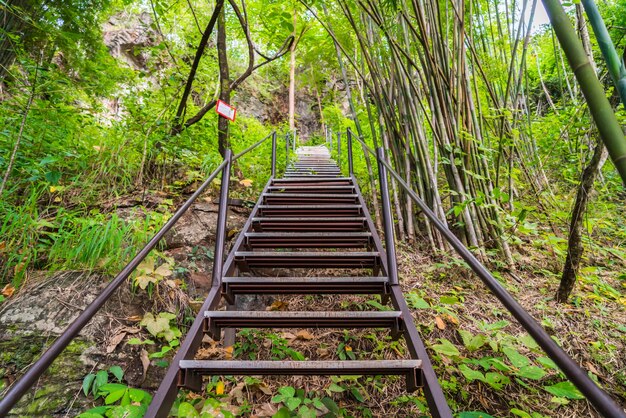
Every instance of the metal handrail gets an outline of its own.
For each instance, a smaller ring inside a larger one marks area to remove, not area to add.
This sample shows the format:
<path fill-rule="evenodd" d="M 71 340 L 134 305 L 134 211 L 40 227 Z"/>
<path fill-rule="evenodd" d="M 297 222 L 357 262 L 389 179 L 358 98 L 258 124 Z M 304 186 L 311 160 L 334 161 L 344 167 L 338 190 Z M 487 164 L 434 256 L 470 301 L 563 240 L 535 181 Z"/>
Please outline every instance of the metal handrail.
<path fill-rule="evenodd" d="M 348 128 L 348 135 L 357 139 L 366 151 L 372 154 L 383 167 L 390 173 L 449 243 L 490 290 L 546 353 L 558 366 L 566 376 L 581 392 L 599 413 L 608 418 L 626 418 L 626 413 L 615 401 L 592 380 L 588 376 L 586 372 L 554 341 L 546 331 L 504 288 L 491 273 L 446 226 L 408 184 L 402 178 L 384 158 L 384 147 L 379 147 L 375 153 L 359 136 L 353 134 Z M 385 224 L 389 224 L 392 220 L 385 217 Z"/>
<path fill-rule="evenodd" d="M 234 156 L 229 148 L 225 152 L 225 158 L 196 191 L 172 216 L 166 223 L 107 286 L 79 315 L 41 356 L 7 392 L 5 396 L 0 400 L 0 417 L 6 416 L 15 405 L 41 376 L 79 333 L 91 320 L 113 294 L 129 277 L 165 235 L 180 219 L 217 176 L 222 171 L 222 180 L 220 190 L 220 198 L 213 274 L 213 281 L 220 280 L 223 263 L 226 217 L 230 171 L 232 163 L 259 146 L 269 138 L 273 137 L 272 158 L 272 176 L 275 172 L 276 160 L 276 133 L 275 131 L 264 138 Z M 223 261 L 218 263 L 217 259 Z"/>

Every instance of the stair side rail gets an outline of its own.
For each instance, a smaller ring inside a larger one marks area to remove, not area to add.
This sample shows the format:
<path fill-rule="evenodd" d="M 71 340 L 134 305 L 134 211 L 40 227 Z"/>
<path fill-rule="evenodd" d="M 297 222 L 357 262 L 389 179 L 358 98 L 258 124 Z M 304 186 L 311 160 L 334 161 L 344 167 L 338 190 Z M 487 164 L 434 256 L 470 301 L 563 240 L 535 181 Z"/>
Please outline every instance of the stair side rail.
<path fill-rule="evenodd" d="M 555 362 L 568 379 L 575 385 L 597 411 L 603 416 L 609 418 L 626 418 L 626 413 L 610 396 L 588 377 L 587 372 L 570 357 L 550 336 L 547 332 L 517 301 L 498 281 L 492 274 L 438 218 L 430 208 L 393 168 L 384 158 L 383 149 L 379 149 L 380 156 L 364 142 L 362 138 L 352 133 L 348 128 L 349 135 L 361 143 L 364 150 L 376 158 L 378 162 L 398 183 L 412 200 L 417 204 L 424 214 L 468 265 L 518 322 L 531 336 L 545 352 L 551 360 Z M 385 217 L 386 224 L 390 221 Z"/>

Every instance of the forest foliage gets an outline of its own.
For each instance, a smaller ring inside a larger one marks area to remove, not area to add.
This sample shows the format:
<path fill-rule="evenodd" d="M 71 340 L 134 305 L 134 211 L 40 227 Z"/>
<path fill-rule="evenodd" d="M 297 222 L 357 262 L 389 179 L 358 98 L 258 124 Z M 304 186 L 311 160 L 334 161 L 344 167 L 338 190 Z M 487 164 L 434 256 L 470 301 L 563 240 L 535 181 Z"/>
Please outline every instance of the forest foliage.
<path fill-rule="evenodd" d="M 435 212 L 475 253 L 501 273 L 523 270 L 528 259 L 538 252 L 559 264 L 549 275 L 558 276 L 568 253 L 569 224 L 582 174 L 595 156 L 600 168 L 589 190 L 589 206 L 582 217 L 583 269 L 573 271 L 592 292 L 576 293 L 573 300 L 601 297 L 623 308 L 626 277 L 617 273 L 626 261 L 626 224 L 623 185 L 610 160 L 600 156 L 603 147 L 579 87 L 551 27 L 533 24 L 538 1 L 339 0 L 335 1 L 251 0 L 244 3 L 224 1 L 224 32 L 234 106 L 249 104 L 250 95 L 272 110 L 267 117 L 245 111 L 228 128 L 228 142 L 237 152 L 278 129 L 281 142 L 288 130 L 285 99 L 289 86 L 289 42 L 295 42 L 296 86 L 308 95 L 310 111 L 318 117 L 307 140 L 318 144 L 350 128 L 372 147 L 384 146 L 389 161 Z M 172 213 L 181 197 L 220 163 L 218 117 L 211 111 L 181 128 L 181 122 L 197 116 L 220 96 L 221 86 L 217 27 L 207 39 L 207 48 L 194 60 L 215 7 L 213 1 L 53 0 L 42 3 L 29 0 L 0 1 L 0 177 L 0 282 L 5 289 L 18 289 L 33 270 L 92 269 L 114 274 Z M 397 239 L 439 255 L 450 248 L 397 185 L 391 181 Z M 565 7 L 587 48 L 620 123 L 625 125 L 626 117 L 594 36 L 589 31 L 580 3 Z M 236 187 L 233 193 L 252 200 L 268 178 L 269 143 L 237 163 L 237 181 L 249 179 L 251 187 Z M 356 174 L 379 222 L 376 164 L 354 143 Z M 618 51 L 625 49 L 626 1 L 612 0 L 598 5 Z M 143 218 L 121 219 L 113 209 L 131 197 L 143 204 Z M 258 62 L 269 61 L 237 84 L 231 83 L 250 68 L 250 51 Z M 466 378 L 492 384 L 486 375 L 474 373 L 463 363 Z M 454 358 L 443 340 L 434 351 Z M 496 337 L 487 329 L 481 347 Z M 611 277 L 606 281 L 597 280 L 598 268 Z M 180 105 L 185 85 L 190 85 L 189 97 Z M 279 161 L 285 161 L 284 143 L 279 143 Z M 468 334 L 463 339 L 469 351 L 473 340 Z M 166 196 L 155 204 L 145 196 Z"/>

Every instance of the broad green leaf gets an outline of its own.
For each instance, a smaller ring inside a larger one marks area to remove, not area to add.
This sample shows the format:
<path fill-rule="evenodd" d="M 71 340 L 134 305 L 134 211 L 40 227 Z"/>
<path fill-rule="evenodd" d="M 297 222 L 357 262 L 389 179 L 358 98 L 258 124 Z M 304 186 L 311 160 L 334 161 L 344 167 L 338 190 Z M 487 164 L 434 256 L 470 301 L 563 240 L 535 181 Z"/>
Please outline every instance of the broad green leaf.
<path fill-rule="evenodd" d="M 509 347 L 503 347 L 502 352 L 506 355 L 509 360 L 515 367 L 520 368 L 530 365 L 530 360 L 525 356 L 519 353 L 515 348 Z"/>
<path fill-rule="evenodd" d="M 303 418 L 316 418 L 317 416 L 316 412 L 312 409 L 307 407 L 308 406 L 302 406 L 298 411 L 298 417 Z"/>
<path fill-rule="evenodd" d="M 448 340 L 443 338 L 439 338 L 440 344 L 433 345 L 432 348 L 434 350 L 438 353 L 449 357 L 460 356 L 460 353 L 456 347 Z"/>
<path fill-rule="evenodd" d="M 516 408 L 513 408 L 509 411 L 513 414 L 522 418 L 532 418 L 532 416 L 528 413 L 524 411 L 520 410 Z"/>
<path fill-rule="evenodd" d="M 490 372 L 485 374 L 485 382 L 495 389 L 500 390 L 506 384 L 510 383 L 510 379 L 506 376 L 499 373 L 492 373 Z"/>
<path fill-rule="evenodd" d="M 345 391 L 345 389 L 335 383 L 331 383 L 328 389 L 332 392 L 340 393 Z"/>
<path fill-rule="evenodd" d="M 85 396 L 87 396 L 91 387 L 93 383 L 96 378 L 96 375 L 92 373 L 88 373 L 83 380 L 82 386 Z"/>
<path fill-rule="evenodd" d="M 351 393 L 357 401 L 362 402 L 364 402 L 364 399 L 361 393 L 358 388 L 354 387 L 353 387 L 349 389 Z"/>
<path fill-rule="evenodd" d="M 431 307 L 427 301 L 420 297 L 415 293 L 409 293 L 406 295 L 406 299 L 409 306 L 414 309 L 427 309 L 431 308 Z"/>
<path fill-rule="evenodd" d="M 284 396 L 285 397 L 292 397 L 294 396 L 296 392 L 295 388 L 294 388 L 290 386 L 285 386 L 287 387 L 282 387 L 278 389 L 278 392 Z"/>
<path fill-rule="evenodd" d="M 471 411 L 469 412 L 460 412 L 458 416 L 458 418 L 495 418 L 487 413 L 475 411 Z"/>
<path fill-rule="evenodd" d="M 290 397 L 292 398 L 288 398 L 284 401 L 285 405 L 290 409 L 288 410 L 294 411 L 302 403 L 302 399 L 297 397 Z"/>
<path fill-rule="evenodd" d="M 322 402 L 327 409 L 334 414 L 339 414 L 340 410 L 339 408 L 333 399 L 329 397 L 323 397 Z"/>
<path fill-rule="evenodd" d="M 121 381 L 123 377 L 124 373 L 121 367 L 116 365 L 111 367 L 110 367 L 109 371 L 115 376 L 117 380 L 121 382 Z"/>
<path fill-rule="evenodd" d="M 282 407 L 271 417 L 274 418 L 290 418 L 291 416 L 290 410 L 288 408 L 284 407 Z"/>
<path fill-rule="evenodd" d="M 96 395 L 97 398 L 98 396 L 98 392 L 101 386 L 105 385 L 108 381 L 108 373 L 105 371 L 101 370 L 96 373 L 96 377 L 94 383 L 93 381 L 92 390 L 92 394 Z"/>
<path fill-rule="evenodd" d="M 543 369 L 536 366 L 524 366 L 519 369 L 516 373 L 516 375 L 525 378 L 535 380 L 539 380 L 544 377 L 546 373 Z"/>
<path fill-rule="evenodd" d="M 123 388 L 125 389 L 119 389 L 109 392 L 105 399 L 105 404 L 109 405 L 113 404 L 122 398 L 127 391 L 127 387 Z"/>
<path fill-rule="evenodd" d="M 485 380 L 485 376 L 480 371 L 476 371 L 463 364 L 459 366 L 459 369 L 465 378 L 470 382 L 476 380 L 483 381 Z"/>
<path fill-rule="evenodd" d="M 584 397 L 578 389 L 569 381 L 565 381 L 549 386 L 544 386 L 544 390 L 556 396 L 574 400 L 584 399 Z"/>
<path fill-rule="evenodd" d="M 198 412 L 193 405 L 187 402 L 183 402 L 179 405 L 178 410 L 178 417 L 183 418 L 187 418 L 187 417 L 191 418 L 200 416 Z"/>
<path fill-rule="evenodd" d="M 536 359 L 540 364 L 547 368 L 558 370 L 558 366 L 550 358 L 546 357 L 540 357 Z"/>

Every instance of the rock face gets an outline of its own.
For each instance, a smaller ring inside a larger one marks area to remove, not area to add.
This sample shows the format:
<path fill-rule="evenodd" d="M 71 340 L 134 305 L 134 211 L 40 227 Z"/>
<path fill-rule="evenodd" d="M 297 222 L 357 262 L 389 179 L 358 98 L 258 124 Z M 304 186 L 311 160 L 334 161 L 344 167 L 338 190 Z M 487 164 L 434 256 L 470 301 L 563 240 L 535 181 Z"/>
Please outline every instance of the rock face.
<path fill-rule="evenodd" d="M 128 65 L 137 70 L 145 69 L 147 61 L 149 57 L 149 53 L 141 50 L 144 47 L 157 45 L 159 37 L 157 33 L 151 26 L 153 22 L 150 14 L 145 12 L 138 15 L 122 12 L 111 17 L 103 26 L 103 38 L 105 44 L 109 49 L 110 54 L 114 57 L 125 61 Z"/>
<path fill-rule="evenodd" d="M 135 346 L 114 347 L 109 353 L 108 347 L 119 333 L 120 323 L 126 322 L 125 328 L 130 329 L 133 323 L 126 318 L 143 315 L 145 302 L 131 293 L 128 286 L 122 285 L 94 318 L 69 345 L 45 373 L 39 381 L 11 412 L 17 416 L 74 416 L 92 407 L 93 400 L 79 393 L 84 376 L 93 370 L 102 370 L 114 365 L 120 365 L 126 372 L 127 382 L 152 388 L 164 372 L 162 368 L 152 367 L 148 374 L 154 374 L 134 382 L 130 382 L 135 364 L 139 359 L 140 354 Z M 3 304 L 0 313 L 0 394 L 28 368 L 109 282 L 110 277 L 82 272 L 61 272 L 46 278 L 31 277 L 31 284 L 21 289 L 19 294 Z"/>

